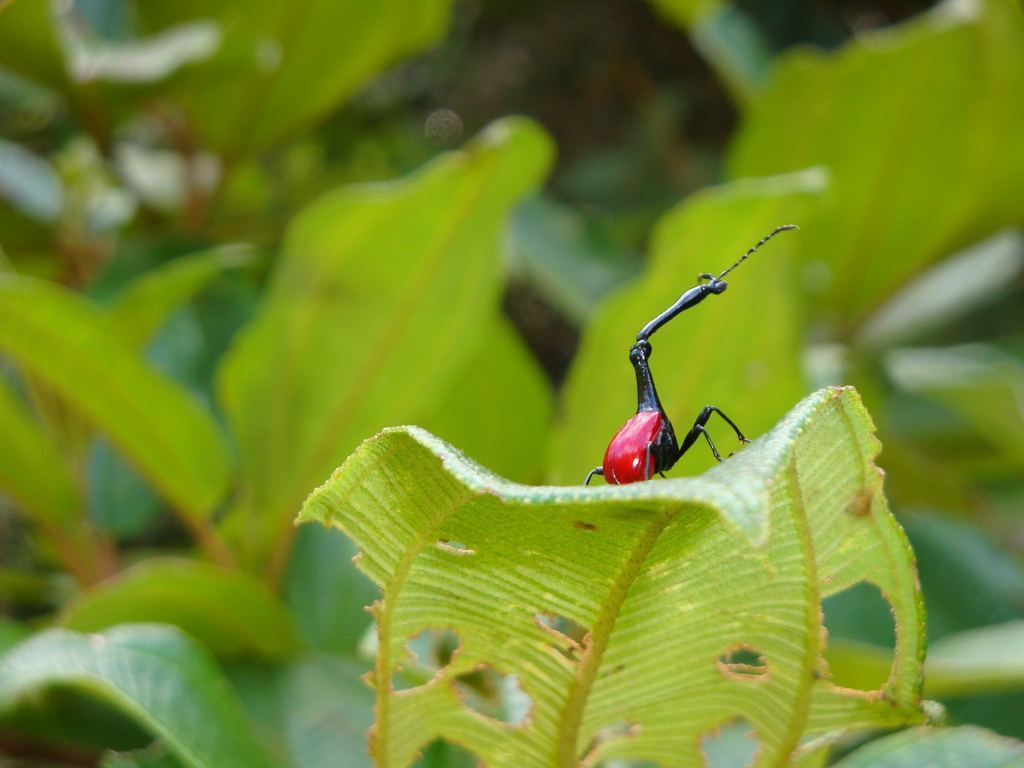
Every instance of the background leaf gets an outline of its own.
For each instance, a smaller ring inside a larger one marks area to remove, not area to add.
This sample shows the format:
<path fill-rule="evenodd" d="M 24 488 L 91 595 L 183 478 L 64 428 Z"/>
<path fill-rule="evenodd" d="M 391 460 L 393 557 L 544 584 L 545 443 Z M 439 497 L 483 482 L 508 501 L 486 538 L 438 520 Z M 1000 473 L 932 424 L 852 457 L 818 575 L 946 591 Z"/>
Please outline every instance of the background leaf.
<path fill-rule="evenodd" d="M 232 669 L 231 676 L 254 720 L 283 763 L 298 768 L 330 768 L 343 760 L 345 768 L 368 768 L 372 765 L 367 749 L 366 733 L 372 722 L 373 696 L 362 677 L 366 670 L 364 666 L 344 657 L 318 654 L 300 656 L 287 663 L 270 667 L 244 667 Z"/>
<path fill-rule="evenodd" d="M 942 698 L 980 691 L 1024 689 L 1024 626 L 1024 621 L 1013 621 L 947 636 L 930 645 L 928 663 L 928 695 Z"/>
<path fill-rule="evenodd" d="M 179 764 L 168 755 L 159 745 L 147 749 L 130 752 L 117 752 L 106 755 L 99 768 L 176 768 Z"/>
<path fill-rule="evenodd" d="M 993 539 L 966 521 L 951 519 L 934 509 L 903 516 L 902 522 L 920 559 L 919 569 L 921 578 L 929 597 L 929 636 L 932 641 L 960 631 L 1011 621 L 1020 617 L 1024 609 L 1024 569 L 1013 555 L 1001 549 Z"/>
<path fill-rule="evenodd" d="M 151 625 L 126 625 L 99 635 L 84 635 L 64 630 L 51 630 L 34 636 L 0 658 L 0 711 L 14 708 L 20 699 L 52 685 L 69 686 L 111 703 L 161 739 L 167 749 L 189 768 L 255 768 L 273 765 L 255 739 L 239 703 L 216 664 L 202 648 L 172 628 Z"/>
<path fill-rule="evenodd" d="M 0 26 L 0 60 L 4 65 L 50 86 L 62 88 L 67 85 L 68 79 L 63 57 L 53 26 L 51 4 L 29 0 L 13 0 L 0 6 L 3 22 Z"/>
<path fill-rule="evenodd" d="M 354 654 L 373 620 L 365 608 L 377 595 L 376 586 L 351 562 L 357 551 L 349 540 L 322 529 L 306 526 L 298 531 L 284 586 L 284 593 L 295 622 L 308 646 L 318 651 Z"/>
<path fill-rule="evenodd" d="M 43 533 L 56 548 L 58 557 L 80 582 L 87 583 L 97 577 L 99 568 L 95 536 L 85 523 L 85 510 L 79 485 L 66 460 L 40 422 L 30 416 L 4 378 L 0 376 L 0 467 L 0 489 L 39 525 Z"/>
<path fill-rule="evenodd" d="M 1012 768 L 1024 764 L 1024 744 L 1015 740 L 1003 738 L 982 729 L 965 726 L 951 729 L 917 728 L 880 738 L 836 763 L 837 768 L 915 768 L 925 765 L 935 768 L 958 768 L 969 765 L 973 768 Z"/>
<path fill-rule="evenodd" d="M 980 344 L 949 349 L 895 349 L 886 355 L 886 364 L 889 374 L 902 389 L 936 402 L 955 413 L 968 425 L 978 441 L 992 444 L 992 448 L 984 454 L 984 460 L 970 462 L 982 465 L 974 468 L 990 476 L 1002 473 L 1008 475 L 1019 473 L 1024 466 L 1024 364 L 1011 356 Z"/>
<path fill-rule="evenodd" d="M 11 647 L 25 639 L 32 632 L 29 628 L 4 617 L 0 617 L 0 654 L 4 653 Z"/>
<path fill-rule="evenodd" d="M 177 387 L 148 368 L 121 337 L 108 318 L 87 300 L 50 284 L 19 277 L 0 275 L 0 349 L 47 384 L 109 437 L 189 520 L 208 516 L 225 491 L 229 473 L 229 461 L 221 433 L 212 418 Z"/>
<path fill-rule="evenodd" d="M 463 363 L 437 405 L 423 407 L 419 424 L 473 456 L 483 464 L 509 478 L 523 482 L 535 482 L 541 478 L 545 447 L 552 415 L 552 394 L 549 382 L 516 330 L 504 317 L 500 315 L 484 326 L 477 348 Z"/>
<path fill-rule="evenodd" d="M 69 526 L 80 518 L 83 508 L 80 491 L 64 459 L 40 423 L 33 419 L 4 379 L 0 376 L 0 431 L 3 435 L 0 445 L 0 486 L 28 512 L 45 525 L 61 528 Z"/>
<path fill-rule="evenodd" d="M 152 558 L 79 595 L 66 606 L 60 621 L 67 628 L 84 632 L 97 632 L 127 622 L 149 622 L 169 624 L 179 627 L 220 657 L 251 657 L 274 659 L 289 656 L 298 649 L 297 636 L 290 617 L 283 605 L 263 584 L 242 573 L 196 561 Z"/>
<path fill-rule="evenodd" d="M 392 184 L 340 189 L 310 206 L 294 221 L 268 296 L 257 319 L 247 328 L 225 363 L 221 384 L 222 397 L 238 440 L 244 474 L 242 496 L 246 518 L 245 546 L 251 557 L 276 539 L 275 571 L 279 573 L 290 541 L 291 519 L 306 490 L 337 464 L 361 437 L 390 423 L 410 421 L 441 393 L 480 342 L 482 327 L 492 316 L 500 287 L 500 266 L 495 250 L 499 229 L 510 205 L 538 182 L 550 160 L 551 148 L 547 136 L 531 122 L 510 119 L 493 125 L 463 151 L 446 155 L 410 178 Z"/>
<path fill-rule="evenodd" d="M 729 157 L 732 176 L 775 174 L 823 163 L 829 170 L 833 185 L 828 202 L 806 226 L 804 257 L 820 314 L 841 334 L 850 332 L 881 301 L 929 263 L 1022 219 L 1017 201 L 1024 193 L 1024 154 L 1010 150 L 1024 130 L 1024 103 L 1012 96 L 1024 89 L 1024 19 L 1011 1 L 993 0 L 968 7 L 946 4 L 901 27 L 898 34 L 882 31 L 864 43 L 851 43 L 834 55 L 803 50 L 784 55 L 775 63 L 768 84 L 746 115 Z"/>
<path fill-rule="evenodd" d="M 939 699 L 1024 689 L 1024 655 L 1020 651 L 1024 637 L 1024 622 L 1013 621 L 949 635 L 931 644 L 925 666 L 925 696 Z M 826 656 L 835 681 L 853 687 L 869 687 L 874 681 L 886 679 L 891 666 L 892 655 L 890 650 L 871 644 L 834 637 L 830 642 Z"/>
<path fill-rule="evenodd" d="M 253 257 L 245 247 L 227 246 L 176 259 L 159 268 L 150 270 L 132 282 L 118 294 L 109 309 L 112 320 L 119 325 L 125 338 L 136 347 L 142 347 L 163 324 L 171 313 L 195 295 L 226 270 L 249 263 Z"/>
<path fill-rule="evenodd" d="M 264 148 L 289 132 L 320 117 L 346 100 L 373 75 L 399 57 L 425 49 L 442 34 L 447 24 L 452 0 L 387 1 L 367 4 L 353 1 L 317 0 L 292 7 L 262 0 L 258 2 L 193 0 L 165 7 L 151 4 L 138 8 L 142 31 L 150 34 L 189 19 L 212 20 L 222 31 L 222 44 L 211 60 L 190 68 L 173 82 L 174 98 L 188 116 L 205 143 L 232 156 Z"/>

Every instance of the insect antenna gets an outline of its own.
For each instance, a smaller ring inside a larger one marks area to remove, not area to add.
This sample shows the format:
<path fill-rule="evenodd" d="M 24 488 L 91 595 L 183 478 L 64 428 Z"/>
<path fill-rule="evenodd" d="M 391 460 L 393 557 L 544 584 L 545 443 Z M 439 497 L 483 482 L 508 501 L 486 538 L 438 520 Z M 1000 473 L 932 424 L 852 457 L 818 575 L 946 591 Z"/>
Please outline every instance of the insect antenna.
<path fill-rule="evenodd" d="M 683 311 L 695 306 L 702 301 L 709 295 L 721 293 L 727 286 L 721 279 L 727 274 L 738 266 L 759 248 L 778 233 L 799 228 L 792 224 L 779 226 L 753 246 L 734 264 L 720 274 L 717 278 L 710 274 L 704 273 L 700 274 L 697 280 L 707 280 L 707 283 L 700 283 L 682 294 L 673 305 L 658 315 L 640 330 L 637 335 L 637 343 L 646 342 L 649 337 L 666 323 Z"/>
<path fill-rule="evenodd" d="M 792 224 L 788 224 L 777 227 L 742 255 L 739 260 L 720 274 L 717 278 L 720 280 L 727 274 L 737 267 L 768 241 L 781 232 L 789 230 L 795 230 L 800 228 Z"/>

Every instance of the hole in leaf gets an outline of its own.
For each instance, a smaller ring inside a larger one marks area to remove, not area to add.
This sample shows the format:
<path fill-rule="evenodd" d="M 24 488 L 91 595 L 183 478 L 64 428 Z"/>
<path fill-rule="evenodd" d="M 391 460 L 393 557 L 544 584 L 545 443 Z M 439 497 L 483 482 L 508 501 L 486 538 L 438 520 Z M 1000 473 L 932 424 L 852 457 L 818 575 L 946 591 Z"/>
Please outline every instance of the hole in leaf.
<path fill-rule="evenodd" d="M 589 629 L 562 615 L 553 613 L 536 613 L 534 617 L 535 622 L 543 629 L 549 633 L 554 641 L 554 647 L 565 657 L 574 661 L 578 660 L 589 641 Z"/>
<path fill-rule="evenodd" d="M 466 706 L 481 715 L 512 725 L 522 725 L 527 721 L 532 704 L 532 700 L 522 688 L 516 675 L 500 673 L 489 665 L 483 664 L 472 672 L 457 676 L 453 682 L 455 689 Z"/>
<path fill-rule="evenodd" d="M 413 764 L 412 768 L 437 768 L 441 765 L 445 768 L 474 768 L 481 763 L 474 754 L 462 747 L 442 739 L 435 739 L 422 752 L 420 756 Z"/>
<path fill-rule="evenodd" d="M 594 734 L 589 744 L 580 759 L 580 765 L 590 765 L 595 751 L 610 741 L 634 737 L 640 730 L 639 724 L 629 721 L 621 720 L 599 729 Z M 615 759 L 617 760 L 603 762 L 599 764 L 605 768 L 622 768 L 649 764 L 627 760 Z"/>
<path fill-rule="evenodd" d="M 558 633 L 573 640 L 583 646 L 590 632 L 588 628 L 563 615 L 552 613 L 537 613 L 534 618 L 541 627 Z"/>
<path fill-rule="evenodd" d="M 749 721 L 743 718 L 737 718 L 707 732 L 700 737 L 700 747 L 703 754 L 705 768 L 747 768 L 752 765 L 760 745 L 755 732 Z"/>
<path fill-rule="evenodd" d="M 718 664 L 721 671 L 727 676 L 742 679 L 762 679 L 767 677 L 769 669 L 767 662 L 762 654 L 747 644 L 738 644 L 731 647 L 719 657 Z"/>
<path fill-rule="evenodd" d="M 443 551 L 462 556 L 475 554 L 475 550 L 458 541 L 446 540 L 441 539 L 436 542 L 435 546 Z"/>
<path fill-rule="evenodd" d="M 406 657 L 399 665 L 392 677 L 392 684 L 396 692 L 426 684 L 442 669 L 448 665 L 460 647 L 460 639 L 452 629 L 442 629 L 432 628 L 423 630 L 406 642 Z"/>
<path fill-rule="evenodd" d="M 889 676 L 896 635 L 894 618 L 889 604 L 877 586 L 866 581 L 861 581 L 842 591 L 825 599 L 822 605 L 827 636 L 825 653 L 831 682 L 838 686 L 860 690 L 878 690 L 884 686 Z"/>

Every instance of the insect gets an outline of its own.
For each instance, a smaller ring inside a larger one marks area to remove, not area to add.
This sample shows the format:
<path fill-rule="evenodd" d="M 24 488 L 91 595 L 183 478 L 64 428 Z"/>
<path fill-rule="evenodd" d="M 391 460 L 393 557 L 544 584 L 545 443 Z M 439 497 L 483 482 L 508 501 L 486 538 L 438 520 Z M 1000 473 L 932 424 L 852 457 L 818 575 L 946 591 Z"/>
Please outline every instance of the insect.
<path fill-rule="evenodd" d="M 662 474 L 673 466 L 702 435 L 705 439 L 718 462 L 723 460 L 705 427 L 712 414 L 716 413 L 730 425 L 741 443 L 749 442 L 736 424 L 717 407 L 709 405 L 702 409 L 680 445 L 677 440 L 671 423 L 660 402 L 649 365 L 652 349 L 649 339 L 658 329 L 682 312 L 695 306 L 709 296 L 723 293 L 728 286 L 723 278 L 778 233 L 799 228 L 794 225 L 784 225 L 776 228 L 741 256 L 739 260 L 717 276 L 707 273 L 699 274 L 697 285 L 684 292 L 676 302 L 645 325 L 639 332 L 629 352 L 629 358 L 636 375 L 638 399 L 637 412 L 618 431 L 612 439 L 605 453 L 602 464 L 588 473 L 583 485 L 588 485 L 594 475 L 602 475 L 609 484 L 624 484 L 650 479 L 654 473 Z"/>

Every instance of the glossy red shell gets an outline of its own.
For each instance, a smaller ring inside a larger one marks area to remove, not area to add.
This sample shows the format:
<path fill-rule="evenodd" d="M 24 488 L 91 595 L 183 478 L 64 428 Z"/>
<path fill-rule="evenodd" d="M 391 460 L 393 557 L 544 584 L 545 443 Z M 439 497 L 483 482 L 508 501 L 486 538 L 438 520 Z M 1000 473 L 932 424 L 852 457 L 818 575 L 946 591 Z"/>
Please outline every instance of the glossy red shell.
<path fill-rule="evenodd" d="M 604 455 L 603 468 L 606 482 L 614 484 L 625 484 L 648 479 L 645 465 L 648 444 L 656 441 L 663 422 L 662 414 L 658 411 L 642 411 L 630 418 L 620 429 L 612 439 Z M 654 459 L 652 455 L 650 472 L 655 472 Z"/>

